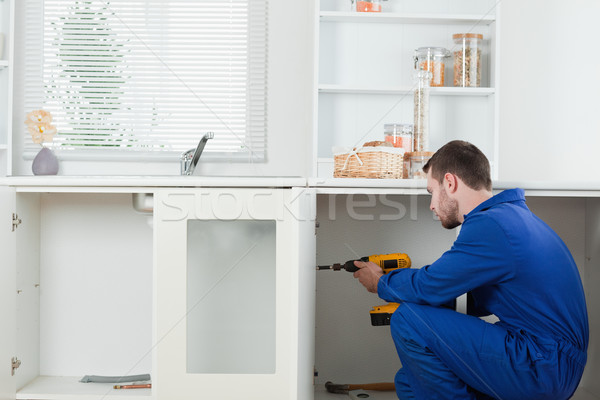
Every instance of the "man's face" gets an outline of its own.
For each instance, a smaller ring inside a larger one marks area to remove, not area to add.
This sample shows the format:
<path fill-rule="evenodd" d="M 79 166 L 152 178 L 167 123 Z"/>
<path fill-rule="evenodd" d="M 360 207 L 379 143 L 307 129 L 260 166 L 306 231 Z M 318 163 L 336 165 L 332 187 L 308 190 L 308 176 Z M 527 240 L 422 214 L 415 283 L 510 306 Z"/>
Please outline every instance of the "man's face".
<path fill-rule="evenodd" d="M 459 219 L 459 209 L 457 200 L 449 198 L 446 192 L 444 185 L 431 176 L 431 170 L 429 170 L 427 174 L 427 191 L 432 195 L 430 204 L 430 208 L 438 217 L 443 227 L 447 229 L 452 229 L 460 225 L 461 223 Z"/>

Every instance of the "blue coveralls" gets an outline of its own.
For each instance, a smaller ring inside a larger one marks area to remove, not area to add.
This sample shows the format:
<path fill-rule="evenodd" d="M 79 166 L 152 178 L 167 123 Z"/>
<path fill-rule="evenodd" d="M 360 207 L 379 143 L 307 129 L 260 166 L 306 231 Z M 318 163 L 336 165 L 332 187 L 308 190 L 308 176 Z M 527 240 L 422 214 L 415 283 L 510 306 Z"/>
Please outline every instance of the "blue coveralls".
<path fill-rule="evenodd" d="M 588 335 L 588 319 L 583 289 L 576 265 L 567 247 L 554 231 L 527 208 L 522 189 L 505 190 L 484 202 L 466 215 L 459 235 L 451 248 L 432 264 L 419 269 L 401 269 L 383 276 L 378 283 L 378 294 L 383 300 L 401 303 L 391 320 L 391 333 L 403 367 L 396 375 L 396 391 L 400 399 L 500 399 L 504 400 L 567 399 L 573 394 L 579 382 L 587 359 Z M 468 292 L 473 301 L 467 315 L 439 307 Z M 494 314 L 501 320 L 493 325 L 476 316 Z"/>

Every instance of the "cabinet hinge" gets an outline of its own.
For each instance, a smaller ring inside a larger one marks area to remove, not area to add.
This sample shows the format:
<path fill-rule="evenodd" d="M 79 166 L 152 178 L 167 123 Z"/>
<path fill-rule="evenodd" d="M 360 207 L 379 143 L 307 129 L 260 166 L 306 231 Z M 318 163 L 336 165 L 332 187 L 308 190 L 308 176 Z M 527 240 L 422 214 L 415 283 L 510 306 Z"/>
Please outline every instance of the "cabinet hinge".
<path fill-rule="evenodd" d="M 15 370 L 19 368 L 21 364 L 21 361 L 16 357 L 12 357 L 11 362 L 11 375 L 13 375 L 14 377 L 15 371 Z"/>
<path fill-rule="evenodd" d="M 22 221 L 18 216 L 16 213 L 12 213 L 12 231 L 14 232 L 19 225 L 20 225 Z"/>

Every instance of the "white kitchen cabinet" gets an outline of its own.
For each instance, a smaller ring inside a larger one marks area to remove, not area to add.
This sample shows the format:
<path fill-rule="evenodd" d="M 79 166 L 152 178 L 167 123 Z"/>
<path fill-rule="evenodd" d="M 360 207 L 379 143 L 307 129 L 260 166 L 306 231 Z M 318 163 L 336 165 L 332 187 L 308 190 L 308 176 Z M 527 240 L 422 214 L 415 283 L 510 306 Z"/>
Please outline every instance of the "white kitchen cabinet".
<path fill-rule="evenodd" d="M 155 192 L 155 259 L 156 355 L 155 389 L 157 397 L 163 399 L 239 399 L 303 400 L 312 397 L 314 320 L 315 238 L 314 191 L 304 188 L 199 188 L 195 189 L 162 189 Z"/>
<path fill-rule="evenodd" d="M 60 178 L 58 186 L 41 186 L 48 179 L 9 179 L 14 184 L 0 190 L 2 219 L 1 248 L 4 257 L 1 315 L 5 323 L 0 354 L 5 365 L 0 376 L 0 398 L 53 400 L 150 399 L 265 399 L 324 400 L 331 397 L 322 389 L 325 381 L 345 383 L 391 380 L 399 364 L 387 327 L 371 327 L 368 310 L 382 301 L 364 290 L 346 271 L 315 271 L 315 265 L 328 264 L 370 254 L 400 251 L 408 253 L 416 268 L 431 262 L 453 243 L 455 232 L 442 229 L 428 209 L 429 196 L 417 181 L 410 187 L 368 187 L 271 185 L 226 187 L 207 179 L 214 187 L 159 187 L 151 180 L 148 186 L 130 186 L 87 179 L 88 187 L 65 185 L 75 179 Z M 590 322 L 590 346 L 588 364 L 575 400 L 600 399 L 600 388 L 595 377 L 600 367 L 598 313 L 600 301 L 595 289 L 600 282 L 597 242 L 600 223 L 600 185 L 583 190 L 569 184 L 548 191 L 545 184 L 532 184 L 527 193 L 530 208 L 551 225 L 566 241 L 580 269 L 586 292 Z M 110 390 L 110 385 L 79 384 L 82 375 L 117 375 L 151 372 L 153 388 L 128 393 Z M 153 193 L 154 216 L 133 211 L 131 193 Z M 12 377 L 9 367 L 14 356 L 22 363 Z M 513 187 L 511 183 L 496 183 L 496 188 Z M 12 213 L 18 214 L 14 233 Z"/>
<path fill-rule="evenodd" d="M 317 76 L 315 101 L 316 125 L 314 139 L 314 155 L 315 175 L 321 178 L 331 178 L 333 169 L 332 147 L 355 147 L 372 140 L 384 140 L 383 127 L 386 123 L 413 123 L 414 50 L 420 47 L 445 47 L 451 51 L 456 48 L 451 37 L 455 33 L 483 33 L 482 75 L 480 88 L 453 87 L 453 58 L 445 59 L 445 86 L 431 88 L 430 113 L 430 150 L 434 151 L 449 140 L 462 139 L 476 144 L 490 159 L 494 179 L 498 173 L 498 114 L 497 110 L 498 86 L 497 61 L 499 18 L 498 3 L 490 1 L 464 1 L 442 2 L 434 0 L 401 2 L 392 0 L 382 3 L 383 11 L 379 13 L 363 13 L 350 11 L 350 1 L 321 0 L 319 4 L 316 41 Z"/>
<path fill-rule="evenodd" d="M 0 2 L 0 50 L 0 82 L 0 176 L 4 176 L 10 173 L 10 165 L 11 155 L 9 150 L 11 147 L 12 123 L 12 101 L 13 85 L 14 45 L 14 0 L 4 0 Z"/>
<path fill-rule="evenodd" d="M 419 268 L 434 261 L 446 250 L 450 248 L 457 232 L 444 230 L 428 208 L 430 199 L 423 188 L 395 188 L 391 185 L 385 188 L 320 187 L 317 191 L 317 265 L 324 265 L 378 253 L 405 252 L 410 256 L 414 267 Z M 316 302 L 315 369 L 317 373 L 314 400 L 326 400 L 336 398 L 324 391 L 323 384 L 327 381 L 338 383 L 361 383 L 391 381 L 400 365 L 388 326 L 371 326 L 368 314 L 371 307 L 385 303 L 375 295 L 368 293 L 347 271 L 317 271 Z M 600 297 L 597 290 L 600 280 L 599 236 L 600 228 L 600 190 L 545 190 L 543 184 L 526 191 L 527 202 L 531 210 L 550 225 L 562 238 L 569 248 L 579 268 L 586 294 L 590 327 L 590 339 L 587 365 L 580 385 L 573 399 L 588 400 L 600 399 L 600 386 L 596 377 L 600 368 Z M 378 400 L 395 400 L 394 394 L 370 392 L 370 398 Z M 498 189 L 514 187 L 512 183 L 494 183 Z"/>
<path fill-rule="evenodd" d="M 98 400 L 103 399 L 150 399 L 153 391 L 146 389 L 126 392 L 112 389 L 112 385 L 77 382 L 85 375 L 126 375 L 152 372 L 152 230 L 148 223 L 148 217 L 133 211 L 130 193 L 119 193 L 103 188 L 100 193 L 73 193 L 71 188 L 26 189 L 2 186 L 1 212 L 3 220 L 0 246 L 3 257 L 2 317 L 5 322 L 0 353 L 4 367 L 0 376 L 0 398 L 57 400 L 70 399 Z M 12 375 L 10 365 L 13 358 L 21 362 Z M 17 216 L 13 231 L 13 213 Z"/>

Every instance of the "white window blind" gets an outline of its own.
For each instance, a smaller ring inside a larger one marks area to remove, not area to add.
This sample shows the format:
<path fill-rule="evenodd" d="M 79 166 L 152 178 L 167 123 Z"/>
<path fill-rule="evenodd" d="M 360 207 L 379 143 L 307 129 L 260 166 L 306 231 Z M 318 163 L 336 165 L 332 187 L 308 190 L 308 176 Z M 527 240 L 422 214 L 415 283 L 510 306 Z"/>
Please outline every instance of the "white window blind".
<path fill-rule="evenodd" d="M 42 108 L 52 113 L 58 131 L 53 146 L 63 156 L 104 158 L 135 157 L 148 158 L 171 157 L 196 146 L 205 132 L 214 131 L 214 139 L 209 140 L 203 157 L 260 161 L 265 159 L 266 142 L 267 44 L 267 0 L 25 0 L 27 4 L 25 51 L 25 111 Z M 25 152 L 36 153 L 40 148 L 26 135 Z"/>

